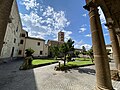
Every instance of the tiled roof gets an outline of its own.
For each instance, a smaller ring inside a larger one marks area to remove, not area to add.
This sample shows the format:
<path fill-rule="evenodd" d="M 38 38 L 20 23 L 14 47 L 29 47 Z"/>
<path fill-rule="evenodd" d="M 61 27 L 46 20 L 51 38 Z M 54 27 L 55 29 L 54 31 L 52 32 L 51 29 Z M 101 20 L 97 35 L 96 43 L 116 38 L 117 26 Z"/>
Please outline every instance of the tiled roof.
<path fill-rule="evenodd" d="M 27 37 L 25 38 L 37 40 L 46 41 L 44 39 L 38 38 L 31 37 Z"/>

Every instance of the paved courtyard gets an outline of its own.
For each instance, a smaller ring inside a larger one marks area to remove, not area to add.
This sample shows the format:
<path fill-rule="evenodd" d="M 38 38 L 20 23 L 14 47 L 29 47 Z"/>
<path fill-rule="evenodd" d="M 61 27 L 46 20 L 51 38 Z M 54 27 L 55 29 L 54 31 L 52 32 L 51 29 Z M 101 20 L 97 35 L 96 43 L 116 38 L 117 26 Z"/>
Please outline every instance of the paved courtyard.
<path fill-rule="evenodd" d="M 69 71 L 65 72 L 58 71 L 54 71 L 54 66 L 57 64 L 54 64 L 37 68 L 29 70 L 19 70 L 19 67 L 22 63 L 22 61 L 18 60 L 20 61 L 15 61 L 7 63 L 1 64 L 0 65 L 0 90 L 93 90 L 95 85 L 95 69 L 94 65 L 90 66 L 76 68 L 74 69 L 70 69 Z M 116 90 L 120 90 L 120 82 L 116 81 L 112 81 L 113 85 L 113 86 L 115 89 Z M 111 63 L 112 68 L 114 68 L 114 63 Z"/>

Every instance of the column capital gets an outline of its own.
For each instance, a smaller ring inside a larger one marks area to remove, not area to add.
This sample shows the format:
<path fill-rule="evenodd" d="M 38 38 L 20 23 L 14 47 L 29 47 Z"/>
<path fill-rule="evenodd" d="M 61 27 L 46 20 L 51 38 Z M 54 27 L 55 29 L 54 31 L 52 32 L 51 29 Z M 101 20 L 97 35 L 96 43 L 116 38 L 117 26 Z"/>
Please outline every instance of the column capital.
<path fill-rule="evenodd" d="M 114 23 L 112 22 L 108 22 L 104 25 L 106 26 L 110 29 L 114 27 Z"/>
<path fill-rule="evenodd" d="M 116 29 L 116 33 L 119 37 L 120 35 L 120 28 L 116 28 L 115 31 Z"/>
<path fill-rule="evenodd" d="M 90 7 L 95 8 L 97 8 L 99 6 L 91 0 L 90 1 L 85 3 L 88 3 L 84 6 L 82 7 L 85 9 L 89 11 L 90 11 Z"/>

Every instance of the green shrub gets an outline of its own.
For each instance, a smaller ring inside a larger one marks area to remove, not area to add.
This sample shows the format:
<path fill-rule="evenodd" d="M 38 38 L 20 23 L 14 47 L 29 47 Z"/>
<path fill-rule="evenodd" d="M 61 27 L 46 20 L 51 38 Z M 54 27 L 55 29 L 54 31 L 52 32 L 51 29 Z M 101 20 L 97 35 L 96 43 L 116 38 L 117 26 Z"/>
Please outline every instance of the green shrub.
<path fill-rule="evenodd" d="M 77 67 L 78 67 L 78 65 L 74 65 L 70 64 L 64 66 L 62 63 L 59 68 L 58 64 L 56 67 L 55 65 L 55 70 L 58 71 L 62 71 L 70 69 Z"/>
<path fill-rule="evenodd" d="M 24 51 L 26 51 L 25 55 L 26 53 L 26 57 L 31 56 L 32 56 L 32 55 L 35 51 L 33 49 L 29 48 Z"/>
<path fill-rule="evenodd" d="M 20 65 L 20 70 L 24 70 L 32 68 L 32 59 L 33 61 L 32 55 L 34 52 L 34 50 L 30 48 L 29 48 L 24 51 L 26 51 L 25 55 L 26 54 L 25 60 L 24 61 L 22 65 L 21 67 Z"/>
<path fill-rule="evenodd" d="M 32 60 L 33 60 L 32 56 L 28 56 L 30 57 L 25 57 L 25 59 L 22 65 L 21 67 L 20 65 L 20 70 L 25 70 L 33 68 L 32 67 Z"/>
<path fill-rule="evenodd" d="M 68 53 L 66 57 L 68 62 L 71 61 L 71 55 L 69 54 Z"/>

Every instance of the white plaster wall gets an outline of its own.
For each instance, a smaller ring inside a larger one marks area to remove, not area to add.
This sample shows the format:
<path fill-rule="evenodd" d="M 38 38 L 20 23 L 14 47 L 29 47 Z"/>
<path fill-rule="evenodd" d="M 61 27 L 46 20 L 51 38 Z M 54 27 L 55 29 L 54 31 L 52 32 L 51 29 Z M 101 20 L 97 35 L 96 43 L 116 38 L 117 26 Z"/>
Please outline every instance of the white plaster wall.
<path fill-rule="evenodd" d="M 12 47 L 14 47 L 14 50 L 13 57 L 17 57 L 19 48 L 20 34 L 22 27 L 19 14 L 17 6 L 16 0 L 14 0 L 12 8 L 10 17 L 12 18 L 11 21 L 13 22 L 9 23 L 8 23 L 5 36 L 4 38 L 4 42 L 1 54 L 1 58 L 4 58 L 11 57 Z M 14 39 L 16 39 L 16 41 L 14 44 Z"/>
<path fill-rule="evenodd" d="M 24 57 L 25 50 L 26 38 L 24 38 L 27 37 L 27 32 L 24 30 L 21 31 L 20 40 L 23 40 L 23 44 L 19 44 L 19 50 L 23 51 L 22 52 L 20 55 L 18 54 L 19 57 Z M 25 35 L 25 37 L 23 37 L 22 38 L 22 34 L 26 34 Z"/>
<path fill-rule="evenodd" d="M 105 48 L 110 50 L 110 53 L 113 53 L 112 47 L 107 47 Z"/>
<path fill-rule="evenodd" d="M 44 44 L 44 56 L 48 56 L 48 45 L 46 44 Z"/>
<path fill-rule="evenodd" d="M 112 47 L 106 47 L 106 49 L 109 49 L 111 54 L 107 56 L 112 59 L 113 59 L 113 52 Z"/>
<path fill-rule="evenodd" d="M 34 51 L 33 56 L 40 56 L 44 56 L 44 48 L 45 41 L 32 39 L 26 38 L 26 42 L 25 49 L 32 48 L 35 52 Z M 43 54 L 41 55 L 40 55 L 40 51 L 43 51 Z M 38 46 L 38 44 L 36 43 L 40 42 L 40 46 Z"/>

